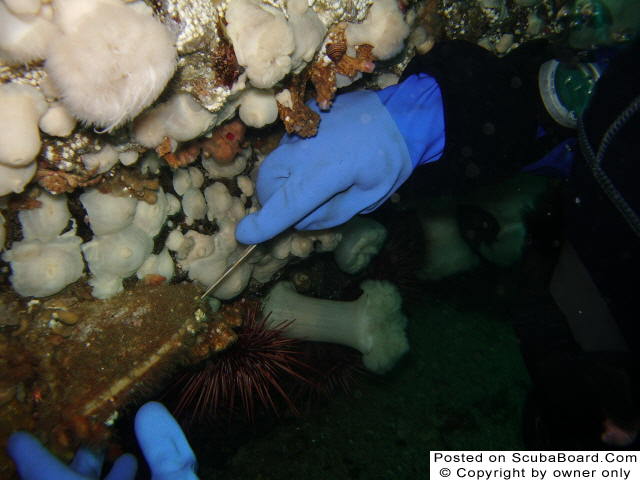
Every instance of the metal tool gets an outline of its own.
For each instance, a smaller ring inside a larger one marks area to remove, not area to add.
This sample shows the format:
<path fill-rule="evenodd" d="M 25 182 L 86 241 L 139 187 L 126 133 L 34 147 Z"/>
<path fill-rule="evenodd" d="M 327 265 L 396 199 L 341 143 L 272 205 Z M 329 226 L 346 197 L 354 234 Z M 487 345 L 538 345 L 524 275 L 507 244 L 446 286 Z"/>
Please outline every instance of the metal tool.
<path fill-rule="evenodd" d="M 252 244 L 247 247 L 242 254 L 233 264 L 228 267 L 225 271 L 214 283 L 210 285 L 204 293 L 200 296 L 199 301 L 203 301 L 206 297 L 222 283 L 238 266 L 254 251 L 258 244 Z"/>

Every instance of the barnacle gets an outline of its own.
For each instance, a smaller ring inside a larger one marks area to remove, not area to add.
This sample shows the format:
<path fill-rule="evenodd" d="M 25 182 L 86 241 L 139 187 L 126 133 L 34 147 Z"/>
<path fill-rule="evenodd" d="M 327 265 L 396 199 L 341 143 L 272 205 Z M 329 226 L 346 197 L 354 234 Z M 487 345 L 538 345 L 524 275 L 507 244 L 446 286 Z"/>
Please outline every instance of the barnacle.
<path fill-rule="evenodd" d="M 327 56 L 334 62 L 339 62 L 342 57 L 346 54 L 347 50 L 347 45 L 346 40 L 344 37 L 334 42 L 327 43 L 325 48 Z"/>

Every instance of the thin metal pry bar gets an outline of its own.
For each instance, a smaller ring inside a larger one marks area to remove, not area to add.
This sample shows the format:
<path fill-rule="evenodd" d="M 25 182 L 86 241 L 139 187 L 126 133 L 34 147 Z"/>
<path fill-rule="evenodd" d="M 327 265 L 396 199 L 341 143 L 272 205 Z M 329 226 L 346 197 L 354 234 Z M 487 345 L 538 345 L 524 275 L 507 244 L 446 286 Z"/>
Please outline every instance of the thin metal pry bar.
<path fill-rule="evenodd" d="M 229 266 L 221 276 L 212 284 L 208 288 L 199 298 L 199 302 L 203 301 L 210 293 L 214 290 L 236 269 L 254 250 L 258 244 L 252 244 L 247 247 L 242 254 L 233 264 Z"/>

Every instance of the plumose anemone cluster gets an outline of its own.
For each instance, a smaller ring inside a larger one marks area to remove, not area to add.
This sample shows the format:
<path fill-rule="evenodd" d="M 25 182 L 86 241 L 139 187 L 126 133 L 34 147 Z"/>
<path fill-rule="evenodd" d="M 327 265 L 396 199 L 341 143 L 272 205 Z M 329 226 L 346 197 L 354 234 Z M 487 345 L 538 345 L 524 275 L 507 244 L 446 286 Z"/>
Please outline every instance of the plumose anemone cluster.
<path fill-rule="evenodd" d="M 310 5 L 301 0 L 281 4 L 252 0 L 231 0 L 214 8 L 206 2 L 94 0 L 64 0 L 19 2 L 0 0 L 0 61 L 5 66 L 0 81 L 0 197 L 19 194 L 42 199 L 55 194 L 60 209 L 72 212 L 73 228 L 60 227 L 45 215 L 39 215 L 43 230 L 55 231 L 59 238 L 35 239 L 22 230 L 15 213 L 4 212 L 12 235 L 2 237 L 3 260 L 9 263 L 14 290 L 24 296 L 46 297 L 87 276 L 95 297 L 104 299 L 121 292 L 128 277 L 155 282 L 187 277 L 204 285 L 212 283 L 243 250 L 233 237 L 236 223 L 259 207 L 254 184 L 263 154 L 245 139 L 246 126 L 260 128 L 282 117 L 289 130 L 308 133 L 308 110 L 300 97 L 293 103 L 289 78 L 296 79 L 301 96 L 309 79 L 306 68 L 314 64 L 334 65 L 326 53 L 328 32 L 338 24 L 347 30 L 345 47 L 350 53 L 364 44 L 382 61 L 402 52 L 411 22 L 392 0 L 370 6 L 366 1 Z M 341 238 L 340 232 L 325 231 L 306 233 L 288 233 L 261 248 L 212 295 L 225 300 L 237 296 L 252 278 L 265 283 L 292 258 L 335 249 Z M 339 83 L 344 86 L 357 79 L 349 72 Z M 159 182 L 170 169 L 173 183 Z M 34 285 L 39 277 L 47 279 L 46 287 Z"/>

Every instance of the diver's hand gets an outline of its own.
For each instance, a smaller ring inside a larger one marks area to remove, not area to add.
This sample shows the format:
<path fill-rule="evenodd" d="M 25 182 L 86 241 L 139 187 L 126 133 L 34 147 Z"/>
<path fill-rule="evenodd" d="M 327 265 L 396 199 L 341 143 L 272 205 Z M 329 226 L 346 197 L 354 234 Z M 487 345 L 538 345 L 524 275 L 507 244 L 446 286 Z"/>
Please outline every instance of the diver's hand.
<path fill-rule="evenodd" d="M 11 435 L 8 444 L 8 452 L 15 462 L 20 477 L 24 480 L 99 480 L 103 462 L 103 454 L 84 448 L 79 449 L 71 463 L 66 465 L 49 452 L 34 436 L 26 432 L 18 432 Z M 117 459 L 105 480 L 134 480 L 137 468 L 137 461 L 132 455 L 126 454 Z"/>
<path fill-rule="evenodd" d="M 148 402 L 137 411 L 135 422 L 135 430 L 137 439 L 152 473 L 152 480 L 199 480 L 196 474 L 197 464 L 195 456 L 182 430 L 168 410 L 161 404 L 157 402 Z"/>
<path fill-rule="evenodd" d="M 236 235 L 239 242 L 247 244 L 259 243 L 272 238 L 289 227 L 304 230 L 313 230 L 327 228 L 342 224 L 357 214 L 371 212 L 384 202 L 411 174 L 416 165 L 439 159 L 444 146 L 444 130 L 440 89 L 430 76 L 411 76 L 404 82 L 378 92 L 360 91 L 339 95 L 335 100 L 330 112 L 320 112 L 321 118 L 318 135 L 305 139 L 287 135 L 278 147 L 265 159 L 258 172 L 257 193 L 263 209 L 244 218 L 237 226 Z"/>
<path fill-rule="evenodd" d="M 164 406 L 156 402 L 150 402 L 140 407 L 135 420 L 135 428 L 138 441 L 151 470 L 153 480 L 197 480 L 196 471 L 196 459 L 180 427 Z M 8 452 L 15 462 L 21 478 L 25 480 L 95 480 L 100 478 L 103 461 L 103 454 L 84 448 L 79 449 L 71 464 L 67 466 L 54 456 L 31 434 L 24 432 L 16 432 L 10 438 L 8 444 Z M 131 454 L 125 454 L 117 459 L 105 480 L 134 480 L 137 468 L 137 461 Z"/>

